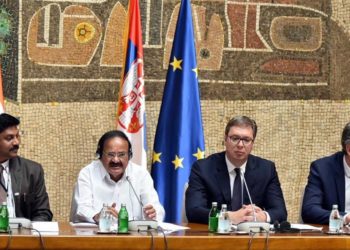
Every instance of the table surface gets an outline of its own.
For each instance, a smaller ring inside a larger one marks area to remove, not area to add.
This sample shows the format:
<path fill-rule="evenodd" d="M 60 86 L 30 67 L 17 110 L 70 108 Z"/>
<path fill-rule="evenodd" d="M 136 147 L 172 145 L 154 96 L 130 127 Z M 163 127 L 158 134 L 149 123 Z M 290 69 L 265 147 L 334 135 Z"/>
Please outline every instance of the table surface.
<path fill-rule="evenodd" d="M 228 235 L 221 235 L 209 233 L 207 229 L 207 225 L 197 224 L 188 224 L 189 229 L 167 234 L 166 237 L 159 231 L 141 232 L 134 232 L 125 235 L 115 234 L 97 234 L 98 228 L 79 227 L 73 227 L 68 223 L 59 223 L 59 232 L 55 235 L 42 234 L 41 239 L 35 231 L 27 229 L 13 230 L 12 235 L 4 234 L 0 234 L 0 249 L 78 249 L 110 249 L 201 249 L 240 249 L 248 250 L 250 245 L 251 249 L 283 249 L 287 250 L 302 249 L 306 249 L 310 250 L 317 249 L 337 250 L 350 248 L 350 232 L 348 228 L 344 228 L 345 235 L 332 235 L 326 234 L 327 227 L 321 232 L 278 233 L 259 233 L 252 235 L 239 235 L 232 233 Z"/>

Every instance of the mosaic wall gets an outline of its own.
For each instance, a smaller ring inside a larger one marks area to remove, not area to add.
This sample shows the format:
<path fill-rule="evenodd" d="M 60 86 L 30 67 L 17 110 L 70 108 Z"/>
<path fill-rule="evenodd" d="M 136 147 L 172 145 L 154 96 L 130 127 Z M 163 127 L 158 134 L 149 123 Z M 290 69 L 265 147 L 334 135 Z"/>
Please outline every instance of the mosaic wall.
<path fill-rule="evenodd" d="M 254 117 L 260 127 L 254 153 L 270 159 L 276 162 L 287 203 L 290 221 L 297 221 L 301 191 L 304 187 L 310 162 L 315 159 L 339 150 L 340 131 L 350 117 L 349 65 L 350 51 L 350 0 L 192 0 L 195 35 L 207 155 L 224 149 L 222 141 L 224 127 L 228 119 L 237 114 L 244 114 Z M 105 131 L 114 128 L 116 98 L 122 62 L 122 38 L 128 0 L 1 0 L 0 5 L 0 54 L 7 111 L 21 117 L 23 134 L 21 155 L 42 163 L 46 172 L 46 180 L 55 220 L 64 221 L 68 219 L 72 189 L 79 170 L 93 159 L 97 140 Z M 179 5 L 178 0 L 140 0 L 143 30 L 148 137 L 148 145 L 151 150 L 155 132 Z"/>

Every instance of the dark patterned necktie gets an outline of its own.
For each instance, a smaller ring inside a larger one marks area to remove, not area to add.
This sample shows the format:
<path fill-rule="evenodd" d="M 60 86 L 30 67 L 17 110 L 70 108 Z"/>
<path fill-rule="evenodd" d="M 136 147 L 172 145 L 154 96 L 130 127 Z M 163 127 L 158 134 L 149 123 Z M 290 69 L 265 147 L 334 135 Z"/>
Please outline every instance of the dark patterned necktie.
<path fill-rule="evenodd" d="M 2 203 L 7 201 L 7 193 L 4 187 L 5 187 L 4 172 L 4 166 L 0 164 L 0 179 L 1 183 L 0 188 L 0 204 L 2 204 Z"/>
<path fill-rule="evenodd" d="M 231 203 L 232 211 L 236 211 L 240 209 L 242 206 L 242 183 L 240 173 L 240 168 L 235 168 L 236 176 L 234 182 L 232 196 Z"/>

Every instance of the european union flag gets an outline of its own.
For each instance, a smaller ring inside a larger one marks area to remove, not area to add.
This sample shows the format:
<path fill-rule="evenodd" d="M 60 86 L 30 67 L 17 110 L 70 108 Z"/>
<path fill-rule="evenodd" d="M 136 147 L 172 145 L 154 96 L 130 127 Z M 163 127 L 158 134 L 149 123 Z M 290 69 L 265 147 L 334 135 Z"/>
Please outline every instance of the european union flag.
<path fill-rule="evenodd" d="M 181 211 L 183 199 L 184 186 L 188 181 L 192 163 L 198 159 L 204 158 L 204 152 L 205 148 L 202 123 L 198 82 L 198 75 L 191 8 L 190 0 L 182 0 L 179 13 L 167 75 L 160 114 L 157 127 L 154 145 L 152 175 L 155 183 L 155 187 L 158 192 L 160 200 L 164 207 L 166 212 L 166 216 L 165 221 L 175 223 L 181 223 Z"/>

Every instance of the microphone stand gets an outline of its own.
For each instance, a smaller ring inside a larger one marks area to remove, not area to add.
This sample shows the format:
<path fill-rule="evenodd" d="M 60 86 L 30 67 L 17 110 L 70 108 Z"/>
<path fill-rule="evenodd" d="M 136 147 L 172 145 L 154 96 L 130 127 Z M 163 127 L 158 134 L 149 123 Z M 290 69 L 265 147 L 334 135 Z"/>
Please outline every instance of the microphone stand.
<path fill-rule="evenodd" d="M 253 211 L 253 221 L 249 222 L 242 222 L 237 225 L 237 231 L 241 231 L 249 233 L 254 232 L 252 233 L 264 232 L 262 231 L 269 232 L 270 226 L 270 224 L 266 222 L 258 222 L 256 218 L 256 214 L 254 205 L 252 201 L 250 193 L 244 177 L 244 174 L 241 173 L 241 174 L 245 188 L 246 188 L 250 204 L 251 204 Z"/>
<path fill-rule="evenodd" d="M 157 229 L 158 227 L 158 223 L 156 220 L 144 219 L 143 208 L 143 204 L 136 192 L 133 186 L 129 177 L 130 176 L 126 176 L 126 180 L 127 180 L 141 208 L 141 220 L 130 220 L 129 223 L 129 230 L 132 231 L 146 231 L 150 229 Z"/>

